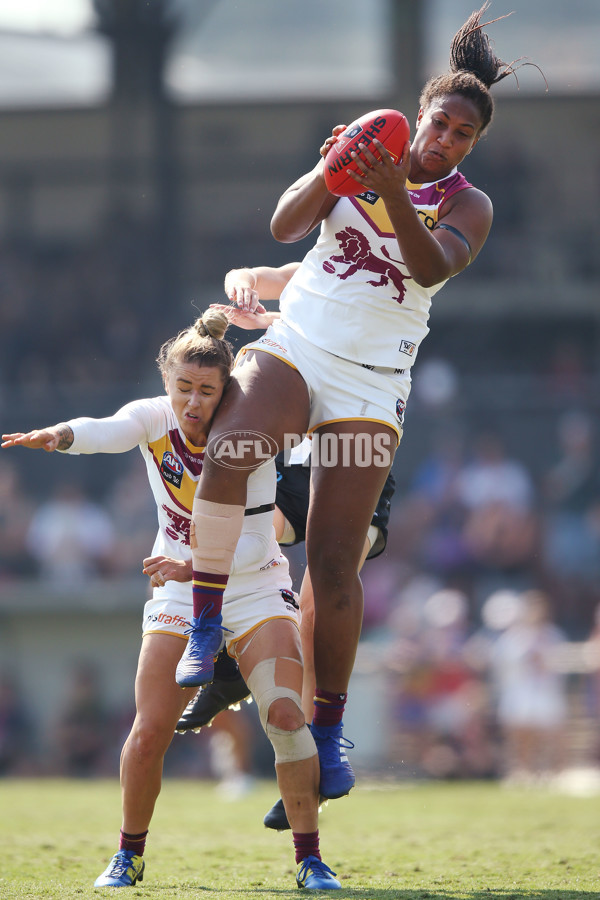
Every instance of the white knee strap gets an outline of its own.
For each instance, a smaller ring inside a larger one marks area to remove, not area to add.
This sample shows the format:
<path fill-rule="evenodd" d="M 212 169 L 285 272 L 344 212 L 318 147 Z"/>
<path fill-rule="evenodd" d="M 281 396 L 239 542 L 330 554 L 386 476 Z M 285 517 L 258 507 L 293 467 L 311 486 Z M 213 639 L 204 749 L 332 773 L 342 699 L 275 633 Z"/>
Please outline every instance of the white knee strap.
<path fill-rule="evenodd" d="M 296 762 L 311 758 L 317 754 L 315 742 L 308 726 L 304 724 L 294 731 L 286 731 L 267 724 L 266 733 L 273 747 L 275 754 L 275 763 Z"/>
<path fill-rule="evenodd" d="M 244 506 L 216 503 L 195 497 L 193 503 L 190 540 L 194 570 L 225 575 L 229 575 L 244 519 Z"/>
<path fill-rule="evenodd" d="M 276 699 L 285 698 L 291 699 L 302 712 L 302 701 L 298 692 L 288 687 L 276 685 L 275 674 L 276 658 L 269 658 L 257 664 L 246 680 L 257 705 L 262 726 L 274 749 L 276 763 L 299 761 L 314 756 L 317 751 L 311 732 L 305 724 L 293 731 L 287 731 L 268 724 L 269 708 Z"/>

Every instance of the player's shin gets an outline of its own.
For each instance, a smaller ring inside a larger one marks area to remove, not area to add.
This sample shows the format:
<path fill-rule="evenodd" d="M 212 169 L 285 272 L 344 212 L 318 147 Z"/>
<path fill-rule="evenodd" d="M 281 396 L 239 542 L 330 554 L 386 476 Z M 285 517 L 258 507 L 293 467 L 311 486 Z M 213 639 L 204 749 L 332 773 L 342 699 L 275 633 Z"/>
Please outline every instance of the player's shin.
<path fill-rule="evenodd" d="M 195 618 L 213 617 L 221 613 L 223 595 L 232 565 L 233 558 L 244 520 L 244 506 L 216 503 L 196 497 L 193 504 L 190 538 L 193 570 L 193 614 Z"/>

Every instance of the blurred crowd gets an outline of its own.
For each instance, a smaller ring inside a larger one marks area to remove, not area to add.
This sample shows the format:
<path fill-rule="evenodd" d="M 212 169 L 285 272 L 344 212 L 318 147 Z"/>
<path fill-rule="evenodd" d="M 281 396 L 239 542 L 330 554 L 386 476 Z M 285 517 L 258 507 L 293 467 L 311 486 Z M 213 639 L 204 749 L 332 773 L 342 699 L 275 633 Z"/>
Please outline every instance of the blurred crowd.
<path fill-rule="evenodd" d="M 384 673 L 387 745 L 385 769 L 398 777 L 457 777 L 502 778 L 523 783 L 551 777 L 574 763 L 600 766 L 600 468 L 592 418 L 574 410 L 558 420 L 555 458 L 545 471 L 535 473 L 509 453 L 499 433 L 486 427 L 466 445 L 457 431 L 445 430 L 393 499 L 387 551 L 363 569 L 365 593 L 364 642 L 376 648 L 379 671 Z M 93 501 L 75 480 L 55 482 L 42 502 L 31 494 L 11 455 L 0 457 L 0 583 L 5 589 L 25 575 L 77 592 L 91 576 L 103 579 L 136 573 L 154 538 L 155 516 L 141 457 L 133 453 L 119 478 L 109 481 L 104 496 Z M 98 674 L 83 666 L 76 671 L 61 714 L 54 727 L 52 752 L 36 757 L 37 738 L 17 686 L 7 673 L 0 686 L 0 771 L 5 774 L 30 770 L 86 776 L 116 771 L 119 748 L 133 711 L 108 709 Z M 239 785 L 258 771 L 269 754 L 250 711 L 228 715 L 208 734 L 174 740 L 166 768 L 174 773 L 215 776 Z M 297 553 L 291 563 L 295 579 L 301 578 L 303 561 Z"/>
<path fill-rule="evenodd" d="M 57 244 L 5 243 L 0 251 L 0 289 L 5 300 L 0 306 L 0 385 L 7 391 L 15 388 L 31 399 L 51 394 L 58 386 L 87 387 L 139 380 L 140 374 L 151 365 L 160 344 L 171 334 L 173 309 L 160 302 L 161 285 L 151 261 L 157 258 L 157 237 L 152 230 L 114 216 L 93 242 L 77 248 Z"/>
<path fill-rule="evenodd" d="M 594 341 L 549 340 L 531 341 L 523 322 L 514 330 L 494 321 L 485 340 L 461 320 L 459 329 L 434 330 L 418 364 L 402 443 L 394 468 L 397 481 L 386 553 L 364 567 L 365 609 L 363 640 L 377 647 L 378 666 L 384 674 L 389 736 L 385 752 L 387 769 L 400 777 L 499 777 L 520 780 L 560 770 L 577 756 L 596 766 L 600 761 L 600 536 L 600 454 L 593 369 Z M 153 360 L 162 341 L 189 322 L 208 297 L 188 297 L 184 308 L 161 302 L 160 275 L 152 266 L 157 235 L 116 218 L 88 250 L 7 246 L 0 251 L 0 285 L 9 302 L 0 305 L 0 406 L 4 430 L 25 430 L 78 415 L 105 415 L 134 396 L 161 389 Z M 34 467 L 27 451 L 0 452 L 0 591 L 7 597 L 13 584 L 38 579 L 74 594 L 94 579 L 126 578 L 137 573 L 154 540 L 157 519 L 141 455 L 134 452 L 115 464 L 97 457 L 85 469 L 81 461 L 38 457 Z M 106 702 L 100 674 L 82 666 L 65 692 L 63 711 L 54 724 L 51 749 L 43 748 L 19 686 L 9 671 L 0 678 L 0 774 L 29 771 L 89 776 L 114 771 L 133 710 L 115 710 Z M 210 733 L 174 741 L 166 766 L 173 773 L 243 773 L 272 770 L 253 712 L 243 709 Z M 510 347 L 519 339 L 527 348 L 511 356 Z M 303 563 L 295 556 L 292 568 L 299 581 Z M 214 259 L 214 270 L 225 271 L 225 260 Z M 550 324 L 536 321 L 536 332 Z"/>

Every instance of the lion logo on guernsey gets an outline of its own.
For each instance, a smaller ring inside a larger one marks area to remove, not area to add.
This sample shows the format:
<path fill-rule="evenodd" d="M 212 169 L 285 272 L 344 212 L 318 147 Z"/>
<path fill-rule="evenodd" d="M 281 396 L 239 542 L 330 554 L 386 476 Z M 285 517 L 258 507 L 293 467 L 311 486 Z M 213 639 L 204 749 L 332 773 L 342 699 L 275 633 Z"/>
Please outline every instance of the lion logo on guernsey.
<path fill-rule="evenodd" d="M 343 281 L 360 270 L 365 270 L 379 276 L 378 280 L 369 280 L 369 284 L 375 287 L 387 286 L 391 281 L 398 294 L 392 298 L 402 304 L 406 290 L 404 283 L 407 277 L 395 266 L 384 245 L 380 248 L 389 263 L 374 254 L 367 238 L 357 229 L 350 226 L 335 234 L 339 244 L 342 255 L 334 255 L 323 262 L 323 269 L 330 274 L 335 274 Z M 333 263 L 342 263 L 348 266 L 345 272 L 337 273 Z"/>

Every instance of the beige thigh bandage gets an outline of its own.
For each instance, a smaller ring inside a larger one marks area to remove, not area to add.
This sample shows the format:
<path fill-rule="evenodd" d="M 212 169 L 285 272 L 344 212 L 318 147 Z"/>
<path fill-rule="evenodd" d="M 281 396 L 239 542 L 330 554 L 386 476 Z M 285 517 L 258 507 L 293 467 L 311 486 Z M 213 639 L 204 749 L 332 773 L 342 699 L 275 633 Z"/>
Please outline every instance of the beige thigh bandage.
<path fill-rule="evenodd" d="M 230 573 L 235 551 L 241 532 L 244 519 L 244 506 L 225 504 L 208 501 L 195 497 L 193 503 L 190 540 L 194 570 L 226 575 Z"/>
<path fill-rule="evenodd" d="M 256 665 L 246 680 L 257 705 L 262 726 L 274 749 L 276 763 L 300 761 L 316 755 L 316 747 L 312 736 L 306 724 L 293 731 L 287 731 L 273 726 L 268 723 L 269 708 L 276 699 L 285 698 L 291 699 L 302 712 L 302 703 L 300 694 L 292 688 L 276 684 L 276 670 L 279 664 L 290 662 L 300 665 L 300 661 L 284 658 L 269 658 Z"/>

